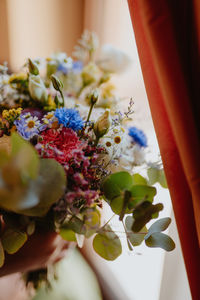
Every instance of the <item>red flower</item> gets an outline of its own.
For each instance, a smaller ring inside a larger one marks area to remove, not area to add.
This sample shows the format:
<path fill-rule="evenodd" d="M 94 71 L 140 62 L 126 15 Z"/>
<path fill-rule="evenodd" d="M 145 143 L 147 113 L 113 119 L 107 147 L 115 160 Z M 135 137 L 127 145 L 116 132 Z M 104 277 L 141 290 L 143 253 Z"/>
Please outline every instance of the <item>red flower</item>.
<path fill-rule="evenodd" d="M 73 153 L 75 150 L 82 149 L 83 145 L 79 139 L 77 135 L 72 129 L 63 127 L 63 128 L 57 130 L 53 129 L 46 130 L 41 133 L 41 141 L 37 145 L 36 147 L 41 157 L 46 158 L 52 158 L 56 160 L 63 165 L 64 165 L 73 157 Z"/>

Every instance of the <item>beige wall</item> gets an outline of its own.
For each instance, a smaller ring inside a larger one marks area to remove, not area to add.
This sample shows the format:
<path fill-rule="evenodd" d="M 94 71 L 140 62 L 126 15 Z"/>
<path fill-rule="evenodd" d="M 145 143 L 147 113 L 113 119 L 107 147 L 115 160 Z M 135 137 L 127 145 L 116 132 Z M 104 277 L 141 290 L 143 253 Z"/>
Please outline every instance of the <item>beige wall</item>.
<path fill-rule="evenodd" d="M 3 33 L 3 37 L 1 40 L 0 57 L 0 61 L 7 59 L 12 69 L 15 70 L 19 68 L 24 62 L 25 58 L 29 57 L 46 56 L 50 55 L 53 51 L 64 51 L 70 54 L 76 41 L 80 36 L 83 30 L 83 18 L 84 0 L 5 0 L 1 0 L 0 3 L 4 4 L 1 14 L 1 22 L 6 23 L 6 18 L 8 18 L 8 27 L 7 32 L 0 29 L 0 38 Z M 9 40 L 9 48 L 7 45 Z"/>
<path fill-rule="evenodd" d="M 5 0 L 0 0 L 0 62 L 7 61 L 8 61 L 9 57 L 9 48 L 8 31 L 8 27 L 7 8 L 7 1 Z"/>

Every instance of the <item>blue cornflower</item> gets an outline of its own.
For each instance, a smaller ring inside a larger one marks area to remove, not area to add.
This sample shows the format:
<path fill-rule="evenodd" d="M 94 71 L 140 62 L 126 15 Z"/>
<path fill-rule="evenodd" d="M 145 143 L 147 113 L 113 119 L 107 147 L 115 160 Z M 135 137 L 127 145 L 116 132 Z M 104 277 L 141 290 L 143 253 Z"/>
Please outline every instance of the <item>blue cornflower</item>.
<path fill-rule="evenodd" d="M 139 146 L 143 147 L 147 147 L 147 138 L 143 131 L 138 129 L 139 128 L 134 127 L 130 127 L 129 129 L 129 133 L 128 133 L 131 138 L 132 138 L 133 142 L 137 143 Z"/>
<path fill-rule="evenodd" d="M 73 65 L 70 67 L 65 63 L 60 63 L 58 66 L 57 70 L 61 72 L 66 75 L 67 74 L 72 71 L 77 74 L 81 72 L 83 68 L 83 63 L 80 61 L 75 61 L 71 64 Z"/>
<path fill-rule="evenodd" d="M 83 63 L 80 61 L 74 61 L 73 64 L 73 71 L 76 73 L 80 73 L 82 71 L 83 67 Z"/>
<path fill-rule="evenodd" d="M 54 115 L 58 120 L 59 124 L 63 124 L 65 127 L 73 129 L 75 131 L 81 130 L 82 129 L 84 124 L 83 120 L 80 115 L 78 111 L 76 109 L 58 108 L 55 111 Z"/>

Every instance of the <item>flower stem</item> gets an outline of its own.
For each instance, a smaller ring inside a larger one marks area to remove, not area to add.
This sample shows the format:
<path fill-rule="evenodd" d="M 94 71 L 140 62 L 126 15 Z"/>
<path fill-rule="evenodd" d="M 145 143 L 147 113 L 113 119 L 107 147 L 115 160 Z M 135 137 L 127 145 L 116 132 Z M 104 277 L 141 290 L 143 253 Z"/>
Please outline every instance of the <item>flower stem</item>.
<path fill-rule="evenodd" d="M 62 107 L 64 107 L 64 96 L 62 90 L 59 90 L 62 100 Z"/>
<path fill-rule="evenodd" d="M 91 114 L 94 106 L 93 102 L 90 107 L 90 108 L 87 118 L 86 123 L 88 123 L 90 119 Z"/>

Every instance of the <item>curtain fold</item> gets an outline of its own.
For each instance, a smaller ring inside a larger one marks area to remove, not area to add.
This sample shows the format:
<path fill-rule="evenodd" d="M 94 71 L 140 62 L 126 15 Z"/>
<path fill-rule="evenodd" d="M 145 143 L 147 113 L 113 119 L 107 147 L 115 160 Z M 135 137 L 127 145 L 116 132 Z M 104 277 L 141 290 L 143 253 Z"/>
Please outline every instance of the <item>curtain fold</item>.
<path fill-rule="evenodd" d="M 200 255 L 198 238 L 200 242 L 200 154 L 200 107 L 199 72 L 198 27 L 199 21 L 195 22 L 195 12 L 192 1 L 188 0 L 177 1 L 165 0 L 128 0 L 139 55 L 153 120 L 158 140 L 171 195 L 185 262 L 192 295 L 195 300 L 199 299 L 200 295 L 200 288 L 199 284 L 200 272 Z"/>

